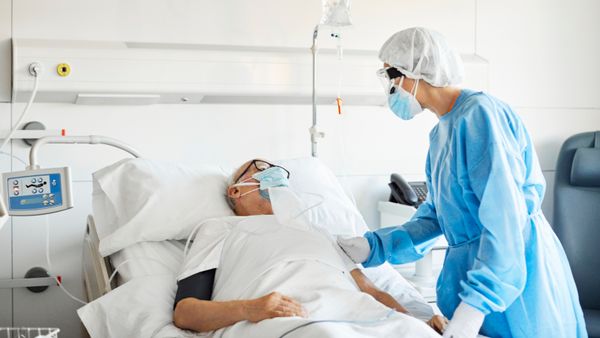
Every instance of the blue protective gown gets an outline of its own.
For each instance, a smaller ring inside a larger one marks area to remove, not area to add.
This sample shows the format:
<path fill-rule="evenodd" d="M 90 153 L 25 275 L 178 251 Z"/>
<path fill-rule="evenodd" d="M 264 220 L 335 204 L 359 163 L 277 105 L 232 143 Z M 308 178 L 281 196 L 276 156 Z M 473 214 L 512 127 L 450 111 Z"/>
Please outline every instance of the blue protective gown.
<path fill-rule="evenodd" d="M 461 300 L 486 314 L 480 333 L 492 337 L 587 337 L 584 320 L 572 274 L 561 244 L 540 210 L 546 184 L 531 139 L 521 120 L 507 104 L 482 92 L 463 90 L 451 111 L 440 118 L 439 124 L 430 132 L 430 146 L 426 166 L 428 197 L 410 221 L 401 226 L 386 228 L 364 234 L 371 247 L 370 257 L 363 265 L 367 267 L 381 264 L 385 261 L 400 264 L 417 260 L 427 253 L 439 235 L 444 235 L 449 244 L 443 268 L 437 283 L 437 304 L 446 317 L 450 319 Z"/>

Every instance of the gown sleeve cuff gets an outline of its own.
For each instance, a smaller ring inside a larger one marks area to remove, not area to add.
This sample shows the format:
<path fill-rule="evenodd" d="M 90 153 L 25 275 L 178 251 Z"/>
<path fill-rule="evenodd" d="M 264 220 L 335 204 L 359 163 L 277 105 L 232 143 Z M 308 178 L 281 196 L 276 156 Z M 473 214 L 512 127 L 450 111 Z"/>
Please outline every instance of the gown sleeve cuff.
<path fill-rule="evenodd" d="M 368 232 L 363 235 L 368 240 L 371 251 L 366 261 L 361 264 L 365 267 L 371 267 L 381 265 L 387 261 L 393 264 L 402 264 L 412 262 L 423 257 L 421 253 L 416 250 L 410 235 L 406 230 L 401 227 L 386 227 L 373 232 Z"/>

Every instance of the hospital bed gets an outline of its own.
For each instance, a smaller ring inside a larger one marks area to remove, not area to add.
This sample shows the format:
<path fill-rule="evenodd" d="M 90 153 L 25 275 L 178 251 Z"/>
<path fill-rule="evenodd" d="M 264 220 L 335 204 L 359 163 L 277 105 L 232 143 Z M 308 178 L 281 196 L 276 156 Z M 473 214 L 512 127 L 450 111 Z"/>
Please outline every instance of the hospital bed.
<path fill-rule="evenodd" d="M 133 212 L 128 218 L 150 222 L 135 212 L 136 201 L 127 200 L 130 206 L 121 211 L 115 210 L 123 206 L 114 200 L 108 201 L 97 194 L 98 182 L 105 179 L 103 189 L 110 185 L 120 191 L 127 191 L 126 185 L 149 186 L 148 196 L 169 195 L 164 189 L 178 189 L 190 184 L 189 170 L 178 166 L 167 182 L 163 182 L 165 171 L 153 168 L 149 171 L 161 173 L 156 177 L 162 182 L 140 182 L 131 178 L 152 176 L 147 172 L 140 174 L 135 172 L 156 165 L 140 159 L 119 162 L 105 170 L 95 177 L 94 214 L 87 217 L 83 251 L 83 272 L 86 296 L 89 304 L 77 311 L 91 337 L 126 336 L 153 337 L 184 337 L 205 335 L 177 329 L 171 322 L 174 295 L 176 288 L 177 269 L 184 257 L 185 236 L 150 233 L 144 234 L 146 240 L 128 243 L 129 237 L 139 233 L 139 229 L 111 229 L 114 233 L 109 234 L 105 226 L 109 220 L 121 217 L 120 213 Z M 416 316 L 424 320 L 433 315 L 433 311 L 420 294 L 390 266 L 388 270 L 368 276 L 382 288 L 392 294 Z M 296 186 L 326 185 L 330 182 L 329 192 L 346 196 L 334 175 L 316 159 L 299 159 L 286 162 L 286 167 L 292 171 Z M 213 185 L 208 181 L 194 182 L 207 190 L 224 192 L 224 174 L 211 172 L 211 180 L 218 176 L 222 182 Z M 162 214 L 146 215 L 158 224 L 172 224 L 173 219 L 157 219 L 171 216 Z M 170 202 L 185 209 L 185 200 L 161 201 L 161 207 L 168 211 Z M 128 332 L 121 324 L 115 325 L 118 318 L 125 318 L 135 329 Z M 299 172 L 308 168 L 315 168 L 318 177 L 304 176 Z M 205 205 L 207 210 L 223 208 L 210 201 Z M 160 307 L 160 313 L 136 312 Z M 177 218 L 186 218 L 184 210 Z M 112 245 L 106 245 L 106 239 L 111 239 Z M 136 198 L 145 192 L 136 191 Z M 329 229 L 340 234 L 341 229 Z M 229 210 L 224 216 L 232 217 Z M 215 214 L 224 214 L 224 209 Z M 355 233 L 364 231 L 356 228 Z M 153 202 L 145 200 L 144 205 Z M 118 179 L 114 178 L 116 171 Z"/>
<path fill-rule="evenodd" d="M 114 272 L 114 268 L 109 257 L 102 257 L 99 252 L 99 239 L 93 216 L 89 215 L 87 218 L 86 231 L 84 236 L 83 253 L 83 269 L 84 287 L 88 303 L 94 301 L 110 291 L 117 286 L 117 279 L 113 279 L 113 281 L 109 283 L 109 277 Z"/>

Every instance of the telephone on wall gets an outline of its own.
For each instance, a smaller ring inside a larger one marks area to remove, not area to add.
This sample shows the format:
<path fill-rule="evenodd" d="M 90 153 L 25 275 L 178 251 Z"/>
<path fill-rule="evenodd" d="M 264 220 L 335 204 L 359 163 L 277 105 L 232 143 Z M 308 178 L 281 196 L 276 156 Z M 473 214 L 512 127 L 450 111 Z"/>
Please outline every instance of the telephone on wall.
<path fill-rule="evenodd" d="M 395 173 L 391 175 L 389 186 L 391 190 L 389 201 L 392 202 L 413 206 L 416 208 L 423 202 L 424 202 L 428 192 L 426 182 L 421 181 L 415 182 L 407 182 L 398 174 Z"/>

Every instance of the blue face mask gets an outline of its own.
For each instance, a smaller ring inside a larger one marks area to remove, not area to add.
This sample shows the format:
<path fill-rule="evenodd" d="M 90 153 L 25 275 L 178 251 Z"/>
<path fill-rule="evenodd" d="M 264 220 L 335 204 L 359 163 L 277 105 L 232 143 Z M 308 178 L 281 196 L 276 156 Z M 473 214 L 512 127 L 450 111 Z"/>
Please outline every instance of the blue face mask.
<path fill-rule="evenodd" d="M 266 169 L 262 171 L 259 171 L 252 175 L 252 178 L 256 179 L 260 184 L 260 190 L 266 190 L 271 187 L 289 186 L 288 173 L 284 168 L 274 166 Z"/>
<path fill-rule="evenodd" d="M 252 177 L 245 180 L 232 186 L 243 186 L 256 185 L 260 187 L 249 191 L 239 196 L 241 197 L 254 191 L 258 190 L 261 197 L 267 200 L 270 200 L 268 188 L 275 187 L 284 187 L 289 186 L 288 173 L 284 168 L 274 166 L 261 171 L 259 171 L 252 175 Z M 251 179 L 254 179 L 258 181 L 258 183 L 254 182 L 245 182 Z"/>
<path fill-rule="evenodd" d="M 399 84 L 390 88 L 390 92 L 394 93 L 388 93 L 388 103 L 389 107 L 395 115 L 404 120 L 409 120 L 424 110 L 416 99 L 416 96 L 419 79 L 416 80 L 413 89 L 414 94 L 409 93 L 402 88 L 402 84 L 404 80 L 403 76 Z"/>

